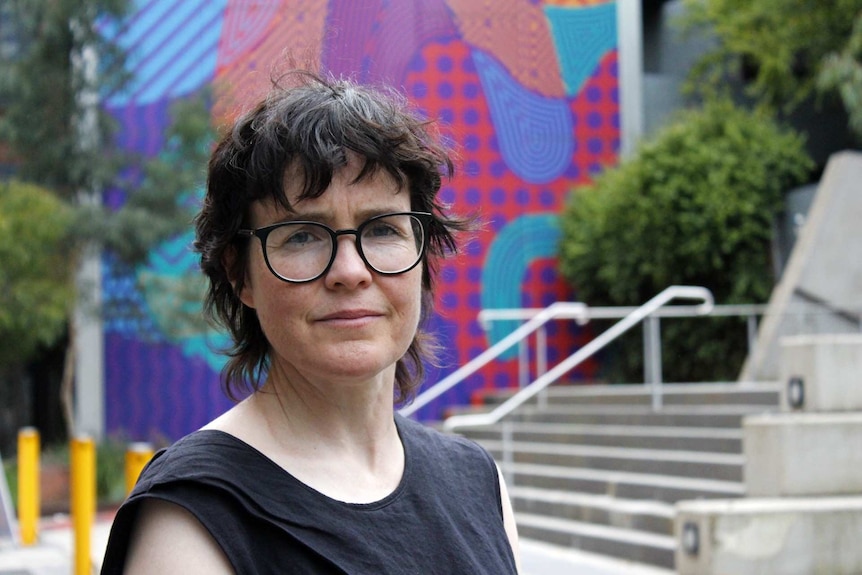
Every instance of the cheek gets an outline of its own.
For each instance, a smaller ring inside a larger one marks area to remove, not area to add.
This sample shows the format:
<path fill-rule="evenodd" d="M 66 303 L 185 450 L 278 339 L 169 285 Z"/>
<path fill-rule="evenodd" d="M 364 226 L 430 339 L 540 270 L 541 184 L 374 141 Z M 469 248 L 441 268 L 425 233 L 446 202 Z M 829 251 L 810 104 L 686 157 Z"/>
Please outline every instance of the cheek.
<path fill-rule="evenodd" d="M 266 292 L 271 292 L 274 288 L 273 284 L 282 282 L 273 276 L 269 270 L 259 250 L 253 250 L 248 256 L 246 263 L 245 274 L 242 289 L 238 295 L 243 304 L 253 309 L 257 309 L 265 303 L 262 299 Z"/>
<path fill-rule="evenodd" d="M 422 314 L 422 304 L 424 289 L 423 291 L 421 270 L 415 277 L 411 277 L 408 286 L 405 286 L 401 295 L 403 299 L 403 305 L 405 309 L 405 315 L 409 316 L 411 329 L 415 329 L 418 325 Z"/>

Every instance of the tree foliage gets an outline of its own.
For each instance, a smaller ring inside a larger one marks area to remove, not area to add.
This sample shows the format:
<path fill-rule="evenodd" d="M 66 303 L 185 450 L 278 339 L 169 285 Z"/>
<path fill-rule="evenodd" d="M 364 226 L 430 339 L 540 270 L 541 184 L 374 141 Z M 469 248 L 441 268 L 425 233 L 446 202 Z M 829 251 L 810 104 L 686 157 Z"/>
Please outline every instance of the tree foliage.
<path fill-rule="evenodd" d="M 108 32 L 129 12 L 130 0 L 10 0 L 0 6 L 6 30 L 12 30 L 17 51 L 0 63 L 0 140 L 19 179 L 50 189 L 64 203 L 63 250 L 64 264 L 55 271 L 77 269 L 85 254 L 108 250 L 130 267 L 143 262 L 152 248 L 190 226 L 194 192 L 203 181 L 206 153 L 212 140 L 206 94 L 177 103 L 173 124 L 166 134 L 167 145 L 159 157 L 148 159 L 123 151 L 116 145 L 114 123 L 102 102 L 106 96 L 125 88 L 130 78 L 125 66 L 128 55 Z M 76 307 L 85 311 L 104 312 L 93 308 L 87 283 L 80 283 L 76 292 L 72 275 L 55 276 L 57 307 L 45 305 L 54 318 L 62 306 L 62 324 L 71 325 L 69 312 Z M 61 395 L 70 432 L 72 418 L 70 412 L 75 330 L 70 328 Z M 54 323 L 39 325 L 39 342 L 50 346 L 60 334 Z M 100 200 L 106 192 L 126 198 L 120 209 L 108 208 Z M 30 358 L 22 352 L 1 358 L 23 364 Z M 57 256 L 40 252 L 31 254 L 49 263 Z M 0 274 L 9 271 L 5 258 L 0 261 Z M 9 325 L 26 333 L 30 325 Z M 8 333 L 11 342 L 22 336 Z"/>
<path fill-rule="evenodd" d="M 0 121 L 0 138 L 10 149 L 18 178 L 50 188 L 75 211 L 68 241 L 77 248 L 90 244 L 109 250 L 131 265 L 141 262 L 153 246 L 190 226 L 190 206 L 181 197 L 194 191 L 202 183 L 208 145 L 213 141 L 206 93 L 177 102 L 172 109 L 172 123 L 165 135 L 167 143 L 160 156 L 149 159 L 117 151 L 112 118 L 98 99 L 126 87 L 129 77 L 124 67 L 128 54 L 101 31 L 110 19 L 120 19 L 129 11 L 129 0 L 15 0 L 9 10 L 21 40 L 19 54 L 1 67 L 0 97 L 6 106 Z M 97 200 L 108 190 L 122 194 L 126 199 L 120 210 L 111 210 Z M 89 75 L 84 69 L 82 53 L 98 54 L 98 70 Z M 88 114 L 94 121 L 85 126 Z M 80 201 L 83 196 L 96 201 Z"/>
<path fill-rule="evenodd" d="M 834 91 L 838 93 L 849 116 L 849 124 L 854 133 L 862 138 L 862 11 L 855 19 L 853 31 L 846 45 L 840 52 L 833 52 L 825 57 L 822 68 L 817 79 L 819 88 L 824 91 Z"/>
<path fill-rule="evenodd" d="M 68 205 L 71 220 L 66 237 L 72 258 L 79 257 L 84 246 L 94 246 L 113 252 L 123 262 L 132 266 L 144 261 L 152 247 L 189 227 L 194 204 L 190 198 L 203 181 L 207 154 L 214 139 L 208 109 L 208 93 L 204 92 L 173 104 L 172 121 L 165 134 L 166 144 L 159 156 L 149 159 L 120 151 L 114 140 L 114 121 L 98 99 L 125 88 L 130 78 L 124 67 L 128 54 L 103 31 L 130 11 L 129 0 L 14 0 L 4 7 L 4 16 L 13 21 L 20 52 L 0 65 L 0 98 L 5 112 L 0 117 L 0 139 L 9 150 L 18 178 L 49 188 Z M 125 198 L 119 210 L 103 205 L 99 199 L 108 190 Z M 84 53 L 98 54 L 96 73 L 87 73 Z"/>
<path fill-rule="evenodd" d="M 108 114 L 84 98 L 84 94 L 103 95 L 118 89 L 128 80 L 124 70 L 125 55 L 122 49 L 98 32 L 98 19 L 123 17 L 129 7 L 129 0 L 11 0 L 3 9 L 17 40 L 18 53 L 0 64 L 0 94 L 4 109 L 0 124 L 0 137 L 11 149 L 19 178 L 47 187 L 64 199 L 71 200 L 80 192 L 102 189 L 116 175 L 119 159 L 111 142 L 112 122 Z M 83 123 L 88 106 L 95 112 L 94 122 L 86 128 L 96 145 L 82 146 Z M 98 74 L 86 74 L 82 54 L 88 49 L 98 56 Z"/>
<path fill-rule="evenodd" d="M 692 70 L 690 86 L 702 93 L 709 94 L 721 88 L 729 77 L 739 78 L 749 76 L 748 92 L 760 103 L 785 110 L 791 109 L 813 93 L 822 74 L 832 75 L 832 81 L 820 80 L 820 90 L 840 93 L 848 112 L 862 115 L 858 81 L 826 70 L 833 59 L 843 55 L 858 64 L 859 51 L 852 48 L 854 23 L 862 19 L 862 0 L 689 0 L 685 0 L 686 12 L 684 23 L 689 30 L 713 35 L 719 40 Z M 854 90 L 855 96 L 846 97 L 847 90 Z"/>
<path fill-rule="evenodd" d="M 204 91 L 173 103 L 171 107 L 171 122 L 166 131 L 165 144 L 158 155 L 143 162 L 134 170 L 136 174 L 127 177 L 123 187 L 127 192 L 123 205 L 115 211 L 104 205 L 83 205 L 78 208 L 72 228 L 74 236 L 80 241 L 91 241 L 103 246 L 117 256 L 121 262 L 132 266 L 144 262 L 150 251 L 161 242 L 191 227 L 192 217 L 198 206 L 195 194 L 205 183 L 207 162 L 215 136 L 209 111 L 209 91 Z"/>
<path fill-rule="evenodd" d="M 625 162 L 600 174 L 592 186 L 574 192 L 561 219 L 560 271 L 575 287 L 581 300 L 590 305 L 638 305 L 672 284 L 700 285 L 711 289 L 718 303 L 749 303 L 766 301 L 773 286 L 770 246 L 773 218 L 781 208 L 782 191 L 805 180 L 812 166 L 799 135 L 781 129 L 764 113 L 744 111 L 725 100 L 715 100 L 700 109 L 682 113 Z M 723 334 L 728 325 L 697 320 L 711 329 L 688 332 L 691 323 L 668 321 L 662 332 L 665 352 L 675 358 L 693 357 L 691 362 L 676 360 L 666 363 L 669 380 L 685 381 L 733 377 L 744 356 L 744 331 Z M 622 371 L 615 376 L 640 379 L 640 349 L 628 360 L 619 360 Z"/>
<path fill-rule="evenodd" d="M 0 301 L 0 367 L 8 365 L 28 356 L 41 345 L 50 345 L 64 330 L 71 300 L 71 266 L 66 240 L 71 217 L 69 207 L 46 189 L 17 181 L 0 182 Z"/>

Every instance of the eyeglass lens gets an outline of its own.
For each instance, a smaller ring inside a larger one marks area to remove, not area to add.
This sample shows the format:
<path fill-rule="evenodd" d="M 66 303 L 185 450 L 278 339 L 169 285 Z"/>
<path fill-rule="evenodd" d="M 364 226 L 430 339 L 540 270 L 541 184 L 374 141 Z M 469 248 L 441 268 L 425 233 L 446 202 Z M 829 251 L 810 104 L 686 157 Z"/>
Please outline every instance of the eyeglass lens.
<path fill-rule="evenodd" d="M 284 223 L 271 230 L 265 241 L 265 255 L 272 270 L 282 278 L 292 281 L 307 281 L 322 275 L 333 260 L 336 247 L 333 232 L 322 224 L 308 222 Z M 367 264 L 376 271 L 383 274 L 396 274 L 406 271 L 417 264 L 423 253 L 425 236 L 422 221 L 410 214 L 394 214 L 370 219 L 357 228 L 357 249 Z"/>

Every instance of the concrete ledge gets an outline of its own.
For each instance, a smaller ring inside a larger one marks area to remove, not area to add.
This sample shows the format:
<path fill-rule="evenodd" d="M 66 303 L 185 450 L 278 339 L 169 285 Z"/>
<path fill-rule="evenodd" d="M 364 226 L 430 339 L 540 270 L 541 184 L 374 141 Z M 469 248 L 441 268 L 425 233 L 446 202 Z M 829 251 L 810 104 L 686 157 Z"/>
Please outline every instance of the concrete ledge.
<path fill-rule="evenodd" d="M 862 570 L 862 496 L 849 497 L 721 500 L 680 502 L 676 507 L 675 536 L 677 541 L 676 568 L 679 575 L 807 575 L 818 573 L 858 575 Z M 696 542 L 696 552 L 691 545 Z"/>
<path fill-rule="evenodd" d="M 761 497 L 862 494 L 862 413 L 829 413 L 819 414 L 797 413 L 748 416 L 743 423 L 743 444 L 746 457 L 743 472 L 747 495 L 751 497 Z"/>
<path fill-rule="evenodd" d="M 857 255 L 862 252 L 862 236 L 859 225 L 859 215 L 862 208 L 862 196 L 859 192 L 859 183 L 862 179 L 862 152 L 844 151 L 831 156 L 786 267 L 770 297 L 768 310 L 761 322 L 755 347 L 747 359 L 739 378 L 743 381 L 773 381 L 780 376 L 780 340 L 785 336 L 820 333 L 859 333 L 858 310 L 862 309 L 862 261 Z"/>
<path fill-rule="evenodd" d="M 781 342 L 781 378 L 783 383 L 781 407 L 786 411 L 797 410 L 807 412 L 862 411 L 862 333 L 850 334 L 808 335 L 783 338 Z M 796 398 L 802 399 L 797 406 Z M 801 395 L 797 396 L 798 389 L 801 389 Z"/>

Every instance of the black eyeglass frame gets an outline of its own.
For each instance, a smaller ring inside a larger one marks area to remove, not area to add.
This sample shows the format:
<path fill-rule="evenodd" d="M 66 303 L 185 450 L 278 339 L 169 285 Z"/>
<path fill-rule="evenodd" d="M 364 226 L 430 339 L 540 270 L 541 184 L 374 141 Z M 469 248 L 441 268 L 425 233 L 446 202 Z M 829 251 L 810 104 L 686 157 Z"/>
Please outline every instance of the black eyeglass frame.
<path fill-rule="evenodd" d="M 307 283 L 317 280 L 328 272 L 333 264 L 337 255 L 338 243 L 338 237 L 345 235 L 353 235 L 357 252 L 367 267 L 378 274 L 390 276 L 403 274 L 413 269 L 423 260 L 430 237 L 430 226 L 433 221 L 433 214 L 426 212 L 415 212 L 410 211 L 386 213 L 374 216 L 361 223 L 357 228 L 335 230 L 320 222 L 299 220 L 281 222 L 255 229 L 241 229 L 236 232 L 238 236 L 248 238 L 255 236 L 260 240 L 262 250 L 267 267 L 274 276 L 283 281 L 296 284 Z M 266 240 L 271 232 L 283 226 L 297 224 L 308 224 L 317 226 L 328 232 L 331 238 L 332 246 L 332 251 L 329 262 L 319 274 L 311 278 L 303 280 L 289 279 L 277 273 L 270 262 L 266 247 Z M 422 226 L 422 244 L 416 262 L 410 266 L 402 270 L 391 272 L 382 271 L 373 266 L 366 257 L 362 249 L 361 234 L 365 227 L 374 222 L 383 218 L 403 215 L 412 216 L 418 220 Z"/>

